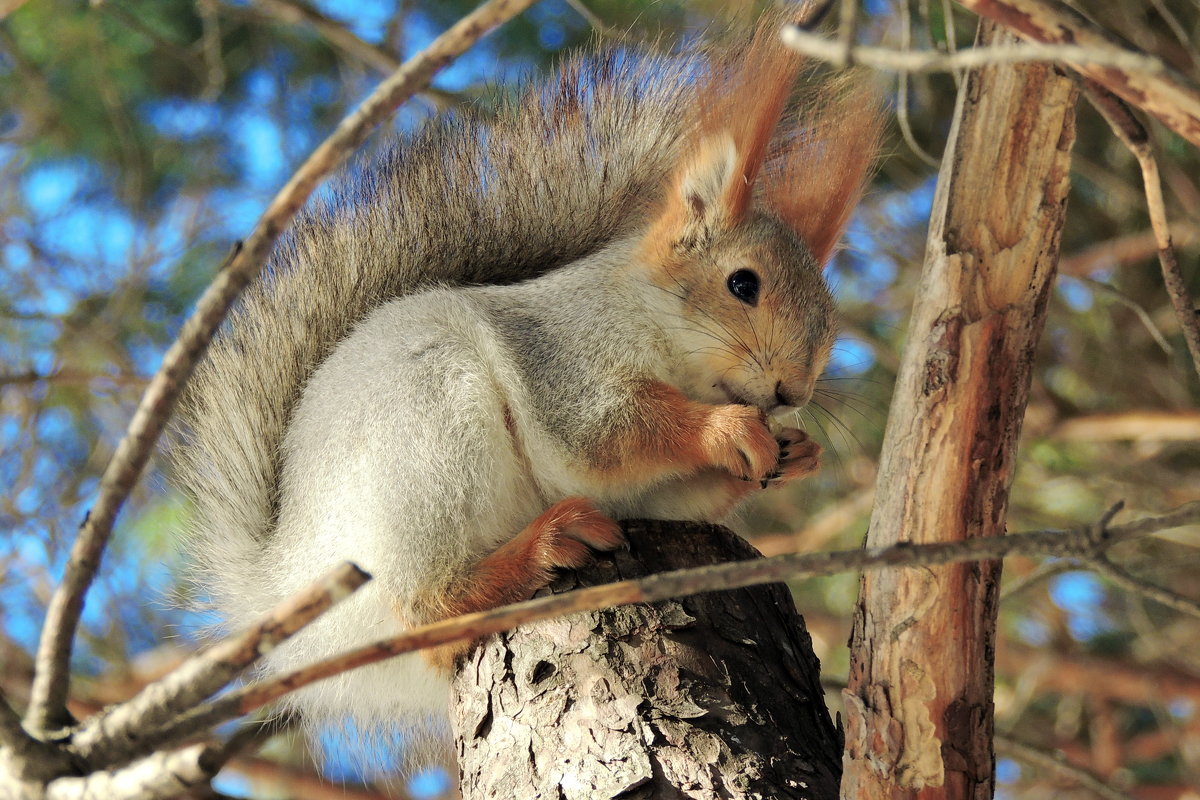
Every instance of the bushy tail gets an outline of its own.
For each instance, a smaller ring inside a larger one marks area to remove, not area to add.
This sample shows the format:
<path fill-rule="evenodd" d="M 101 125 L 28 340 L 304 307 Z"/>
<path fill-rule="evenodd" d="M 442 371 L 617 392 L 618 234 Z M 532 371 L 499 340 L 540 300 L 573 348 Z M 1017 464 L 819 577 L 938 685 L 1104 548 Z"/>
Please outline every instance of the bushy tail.
<path fill-rule="evenodd" d="M 194 506 L 188 545 L 201 582 L 217 605 L 262 593 L 254 565 L 276 517 L 282 442 L 289 417 L 309 376 L 352 327 L 380 303 L 433 284 L 509 283 L 529 278 L 587 255 L 645 219 L 644 207 L 655 200 L 671 168 L 694 95 L 693 78 L 705 63 L 704 55 L 649 56 L 616 50 L 585 55 L 565 65 L 556 79 L 502 106 L 494 118 L 458 117 L 429 124 L 424 130 L 395 144 L 369 169 L 348 171 L 330 193 L 297 218 L 293 231 L 281 241 L 263 278 L 247 290 L 192 379 L 182 400 L 174 455 L 177 481 L 189 494 Z"/>

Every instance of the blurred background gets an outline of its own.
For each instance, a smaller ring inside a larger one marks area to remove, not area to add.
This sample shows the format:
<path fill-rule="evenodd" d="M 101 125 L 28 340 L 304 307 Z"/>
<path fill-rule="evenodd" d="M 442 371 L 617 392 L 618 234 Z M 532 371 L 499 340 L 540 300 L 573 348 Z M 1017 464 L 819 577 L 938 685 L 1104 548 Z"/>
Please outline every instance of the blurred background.
<path fill-rule="evenodd" d="M 460 0 L 0 0 L 0 580 L 0 692 L 22 707 L 42 616 L 72 537 L 147 380 L 233 241 L 245 235 L 290 172 L 379 79 L 474 5 Z M 1008 524 L 1011 531 L 1082 525 L 1122 498 L 1131 518 L 1200 498 L 1200 391 L 1162 285 L 1135 161 L 1091 108 L 1081 106 L 1061 270 L 1036 366 Z M 1089 573 L 1016 558 L 1006 563 L 996 690 L 997 732 L 1077 764 L 1140 799 L 1200 797 L 1200 621 L 1117 590 Z M 834 364 L 802 423 L 828 448 L 824 471 L 796 488 L 766 495 L 743 519 L 740 527 L 765 553 L 858 547 L 869 519 L 875 466 L 912 295 L 919 275 L 927 220 L 959 79 L 949 73 L 908 79 L 880 74 L 894 113 L 882 168 L 829 272 L 844 318 Z M 79 715 L 128 696 L 194 649 L 205 620 L 187 611 L 174 539 L 187 510 L 170 485 L 169 451 L 163 451 L 127 508 L 87 606 L 75 661 L 73 708 Z M 670 41 L 755 13 L 753 3 L 614 0 L 545 0 L 465 55 L 366 145 L 363 154 L 440 113 L 488 114 L 497 96 L 551 68 L 563 52 L 596 38 Z M 373 775 L 285 729 L 284 733 L 230 767 L 218 784 L 228 794 L 260 798 L 439 797 L 452 790 L 437 764 L 404 782 Z M 1074 4 L 1105 26 L 1200 82 L 1200 1 L 1089 0 Z M 971 45 L 977 21 L 947 0 L 866 0 L 858 38 L 865 43 L 946 51 Z M 1153 124 L 1176 241 L 1192 294 L 1200 293 L 1200 152 Z M 831 710 L 838 710 L 856 575 L 794 585 L 824 666 Z M 1192 527 L 1124 547 L 1116 555 L 1132 572 L 1200 598 L 1200 531 Z M 1024 760 L 1004 757 L 998 775 L 1003 798 L 1088 797 L 1070 778 Z M 324 757 L 331 784 L 315 778 L 314 760 Z"/>

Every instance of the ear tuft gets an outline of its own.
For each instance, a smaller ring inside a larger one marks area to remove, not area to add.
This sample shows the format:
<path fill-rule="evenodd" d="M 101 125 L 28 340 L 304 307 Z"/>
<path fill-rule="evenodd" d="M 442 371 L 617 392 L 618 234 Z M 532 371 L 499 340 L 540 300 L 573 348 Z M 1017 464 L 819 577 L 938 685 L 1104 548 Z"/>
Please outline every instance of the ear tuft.
<path fill-rule="evenodd" d="M 825 263 L 832 254 L 873 171 L 882 133 L 883 119 L 881 95 L 871 84 L 864 73 L 851 73 L 846 77 L 830 80 L 816 90 L 785 130 L 766 162 L 761 183 L 761 198 L 766 207 L 784 221 L 803 239 L 819 263 Z"/>

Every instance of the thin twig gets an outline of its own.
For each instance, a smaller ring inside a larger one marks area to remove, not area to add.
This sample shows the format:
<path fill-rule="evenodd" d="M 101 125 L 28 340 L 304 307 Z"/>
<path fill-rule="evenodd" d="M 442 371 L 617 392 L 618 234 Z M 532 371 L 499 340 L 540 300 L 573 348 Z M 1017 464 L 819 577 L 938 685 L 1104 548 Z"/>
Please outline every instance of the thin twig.
<path fill-rule="evenodd" d="M 346 27 L 302 0 L 255 0 L 253 7 L 262 14 L 287 23 L 309 25 L 329 44 L 363 65 L 382 74 L 389 74 L 400 68 L 401 60 L 386 48 L 367 41 L 359 37 Z M 440 111 L 450 108 L 461 108 L 465 106 L 464 101 L 454 93 L 426 86 L 417 93 Z"/>
<path fill-rule="evenodd" d="M 1169 357 L 1174 356 L 1174 351 L 1145 308 L 1131 297 L 1109 284 L 1081 275 L 1078 280 L 1099 291 L 1108 295 L 1134 313 L 1158 346 Z"/>
<path fill-rule="evenodd" d="M 1156 243 L 1165 286 L 1178 320 L 1196 372 L 1200 377 L 1200 312 L 1189 295 L 1172 242 L 1158 166 L 1147 131 L 1124 102 L 1104 87 L 1092 80 L 1084 80 L 1084 89 L 1091 103 L 1101 114 L 1114 132 L 1134 155 L 1141 168 L 1148 212 Z"/>
<path fill-rule="evenodd" d="M 977 47 L 946 54 L 928 50 L 897 50 L 868 46 L 853 46 L 847 54 L 840 43 L 803 30 L 793 25 L 784 26 L 782 40 L 799 53 L 839 66 L 855 63 L 880 70 L 913 73 L 946 72 L 1007 64 L 1035 62 L 1057 62 L 1120 69 L 1127 72 L 1152 75 L 1165 71 L 1166 67 L 1160 59 L 1140 53 L 1108 48 L 1093 48 L 1060 44 Z"/>
<path fill-rule="evenodd" d="M 45 374 L 30 370 L 22 373 L 0 374 L 0 387 L 11 386 L 34 386 L 38 384 L 85 384 L 94 381 L 106 381 L 122 386 L 146 385 L 148 378 L 134 374 L 113 374 L 73 370 L 60 370 Z"/>
<path fill-rule="evenodd" d="M 1000 598 L 1002 602 L 1044 580 L 1062 573 L 1082 569 L 1078 562 L 1071 560 L 1056 560 L 1044 562 L 1029 573 L 1011 582 L 1001 590 Z"/>
<path fill-rule="evenodd" d="M 190 658 L 163 678 L 146 686 L 131 699 L 87 720 L 72 738 L 72 748 L 79 759 L 95 768 L 102 768 L 160 748 L 160 742 L 149 733 L 221 689 L 264 655 L 282 643 L 334 605 L 349 596 L 371 578 L 355 565 L 346 563 L 341 565 L 304 590 L 281 603 L 250 628 Z"/>
<path fill-rule="evenodd" d="M 1200 146 L 1200 91 L 1183 76 L 1165 65 L 1159 70 L 1149 70 L 1091 59 L 1068 58 L 1071 67 L 1084 76 L 1095 81 L 1126 101 L 1159 118 L 1165 125 L 1196 146 Z M 1055 0 L 957 0 L 959 4 L 1016 32 L 1024 39 L 1042 43 L 1071 43 L 1089 53 L 1127 54 L 1143 60 L 1149 56 L 1131 48 L 1116 36 L 1093 23 L 1078 12 Z"/>
<path fill-rule="evenodd" d="M 218 11 L 216 0 L 196 0 L 196 10 L 202 25 L 202 50 L 206 73 L 205 85 L 201 92 L 201 99 L 211 102 L 219 96 L 225 85 L 227 76 L 221 50 L 221 36 Z"/>
<path fill-rule="evenodd" d="M 274 244 L 315 188 L 365 140 L 367 135 L 436 74 L 489 31 L 532 5 L 535 0 L 490 0 L 447 30 L 378 86 L 358 108 L 340 122 L 334 132 L 319 145 L 274 198 L 243 245 L 237 249 L 198 302 L 145 393 L 131 423 L 101 479 L 99 496 L 83 523 L 71 552 L 64 576 L 52 597 L 42 632 L 27 721 L 34 730 L 46 730 L 69 722 L 65 708 L 69 678 L 69 659 L 85 593 L 94 578 L 117 515 L 142 472 L 164 428 L 182 388 L 238 294 L 261 271 Z"/>
<path fill-rule="evenodd" d="M 244 777 L 280 796 L 304 798 L 308 800 L 398 800 L 409 796 L 398 792 L 393 786 L 386 792 L 365 786 L 359 787 L 352 784 L 330 782 L 296 767 L 286 765 L 264 758 L 239 757 L 230 761 L 225 769 Z"/>
<path fill-rule="evenodd" d="M 839 9 L 839 17 L 836 46 L 840 54 L 839 66 L 845 67 L 853 63 L 857 36 L 858 20 L 858 0 L 842 0 Z"/>
<path fill-rule="evenodd" d="M 1200 618 L 1200 601 L 1188 598 L 1173 591 L 1148 582 L 1129 573 L 1105 557 L 1101 556 L 1086 560 L 1087 566 L 1125 590 L 1139 595 L 1184 614 Z"/>
<path fill-rule="evenodd" d="M 397 637 L 372 643 L 311 665 L 233 691 L 189 711 L 153 735 L 159 742 L 176 743 L 261 707 L 297 689 L 333 675 L 413 651 L 459 641 L 475 639 L 531 622 L 574 613 L 774 582 L 833 575 L 849 571 L 937 565 L 965 561 L 1001 558 L 1015 554 L 1052 556 L 1083 559 L 1098 556 L 1117 543 L 1178 526 L 1200 522 L 1200 502 L 1192 503 L 1165 514 L 1111 527 L 1103 517 L 1100 522 L 1072 530 L 1055 530 L 918 545 L 904 543 L 882 548 L 817 553 L 795 554 L 676 571 L 549 596 L 414 628 Z"/>
<path fill-rule="evenodd" d="M 1115 267 L 1137 262 L 1157 254 L 1157 242 L 1153 230 L 1116 237 L 1096 244 L 1063 258 L 1058 265 L 1060 274 L 1081 277 L 1097 270 Z M 1173 243 L 1178 247 L 1184 247 L 1200 242 L 1200 226 L 1184 220 L 1174 220 L 1168 224 L 1173 233 Z"/>
<path fill-rule="evenodd" d="M 1068 778 L 1106 800 L 1133 800 L 1129 795 L 1114 788 L 1105 780 L 1085 769 L 1069 762 L 1062 758 L 1003 734 L 996 733 L 994 740 L 996 751 L 1034 766 L 1052 771 Z"/>
<path fill-rule="evenodd" d="M 805 14 L 805 18 L 795 23 L 805 30 L 811 30 L 818 26 L 826 17 L 832 9 L 836 1 L 842 9 L 841 0 L 811 0 L 804 8 Z"/>
<path fill-rule="evenodd" d="M 565 0 L 568 6 L 587 22 L 590 27 L 602 36 L 619 40 L 625 40 L 631 38 L 628 33 L 617 29 L 610 26 L 594 12 L 581 0 Z"/>
<path fill-rule="evenodd" d="M 254 0 L 254 5 L 275 18 L 291 24 L 303 23 L 308 25 L 330 44 L 367 66 L 384 74 L 392 73 L 400 67 L 401 61 L 385 48 L 362 39 L 343 25 L 302 0 Z"/>
<path fill-rule="evenodd" d="M 944 24 L 944 34 L 947 52 L 951 55 L 955 55 L 958 51 L 956 29 L 954 24 L 952 0 L 942 0 L 942 5 Z M 951 72 L 957 90 L 961 85 L 963 75 L 961 70 L 955 70 Z"/>
<path fill-rule="evenodd" d="M 909 71 L 900 70 L 897 76 L 897 119 L 903 138 L 913 152 L 926 164 L 936 169 L 940 166 L 940 160 L 932 155 L 918 142 L 912 130 L 909 115 Z M 901 52 L 906 54 L 911 52 L 912 27 L 911 14 L 908 0 L 900 0 L 901 16 Z"/>

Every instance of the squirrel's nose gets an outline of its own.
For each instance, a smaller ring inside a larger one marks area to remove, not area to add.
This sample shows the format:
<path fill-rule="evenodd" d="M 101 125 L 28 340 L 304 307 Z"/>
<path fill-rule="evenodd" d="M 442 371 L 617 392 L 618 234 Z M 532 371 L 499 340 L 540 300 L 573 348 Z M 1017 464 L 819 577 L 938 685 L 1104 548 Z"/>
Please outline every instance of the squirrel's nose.
<path fill-rule="evenodd" d="M 776 405 L 772 412 L 778 411 L 784 408 L 798 408 L 803 406 L 807 403 L 811 396 L 811 388 L 803 391 L 798 391 L 784 386 L 782 381 L 777 381 L 774 391 L 774 398 Z"/>
<path fill-rule="evenodd" d="M 782 384 L 782 381 L 778 381 L 775 387 L 774 396 L 777 407 L 782 406 L 788 406 L 793 405 L 785 394 Z"/>

